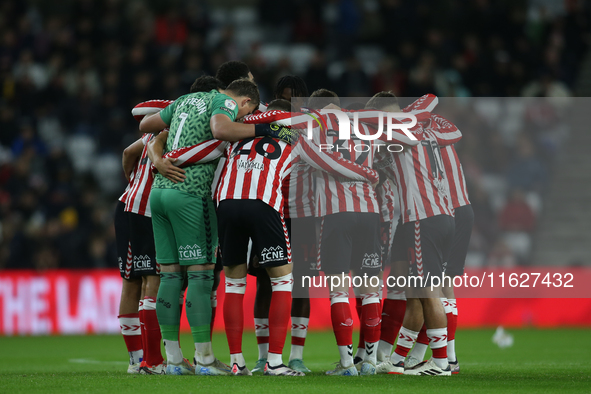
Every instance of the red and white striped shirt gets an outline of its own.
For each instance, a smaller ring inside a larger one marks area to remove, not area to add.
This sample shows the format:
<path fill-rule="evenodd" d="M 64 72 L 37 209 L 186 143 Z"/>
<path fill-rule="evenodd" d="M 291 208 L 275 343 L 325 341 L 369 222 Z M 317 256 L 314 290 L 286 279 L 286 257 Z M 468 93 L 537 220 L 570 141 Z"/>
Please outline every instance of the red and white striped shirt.
<path fill-rule="evenodd" d="M 456 152 L 453 144 L 442 146 L 440 150 L 447 181 L 448 181 L 451 201 L 454 209 L 469 204 L 468 195 L 463 169 Z M 438 103 L 437 97 L 431 94 L 427 94 L 417 100 L 404 110 L 406 111 L 427 110 L 431 113 Z M 430 118 L 426 123 L 428 128 L 438 129 L 440 125 L 448 130 L 456 127 L 447 120 L 439 115 L 431 114 Z"/>
<path fill-rule="evenodd" d="M 377 183 L 379 175 L 375 171 L 344 159 L 338 154 L 321 152 L 318 146 L 305 138 L 301 137 L 296 145 L 289 146 L 288 159 L 290 164 L 298 167 L 298 174 L 291 171 L 290 180 L 290 186 L 295 188 L 291 194 L 286 186 L 285 177 L 277 191 L 280 195 L 270 200 L 275 201 L 280 196 L 284 199 L 290 199 L 289 210 L 292 217 L 302 217 L 313 216 L 312 182 L 314 178 L 312 170 L 326 171 L 354 181 L 369 183 Z M 214 160 L 225 152 L 226 164 L 220 176 L 220 183 L 217 188 L 216 201 L 228 199 L 227 193 L 222 190 L 225 182 L 231 182 L 228 177 L 233 171 L 228 169 L 232 160 L 237 160 L 232 155 L 240 141 L 230 145 L 226 142 L 215 140 L 209 140 L 191 147 L 181 148 L 166 154 L 165 157 L 177 158 L 175 164 L 181 167 L 192 164 L 201 163 Z M 253 193 L 243 194 L 238 197 L 234 194 L 234 198 L 257 198 L 269 203 L 259 196 L 253 197 Z M 264 138 L 257 138 L 255 142 L 272 140 L 283 145 L 288 144 L 266 137 Z M 261 164 L 242 164 L 247 166 L 263 168 Z M 267 174 L 269 182 L 274 180 L 273 174 Z M 253 147 L 245 145 L 239 149 L 242 151 Z M 259 151 L 259 157 L 263 151 L 255 145 L 254 149 Z M 261 188 L 260 184 L 263 178 L 259 178 L 257 189 Z M 247 139 L 249 141 L 252 145 L 252 139 Z M 274 150 L 268 153 L 273 155 Z M 253 159 L 249 156 L 247 160 Z M 272 156 L 267 155 L 266 159 Z"/>
<path fill-rule="evenodd" d="M 381 213 L 373 186 L 365 182 L 353 182 L 336 178 L 323 172 L 322 176 L 318 176 L 316 185 L 317 207 L 317 213 L 319 217 L 340 212 L 354 212 Z M 349 140 L 338 140 L 338 134 L 339 126 L 337 117 L 333 114 L 321 115 L 327 127 L 327 132 L 313 134 L 316 144 L 320 146 L 332 146 L 334 151 L 340 153 L 346 159 L 368 168 L 373 166 L 375 155 L 378 151 L 386 151 L 384 141 L 391 143 L 399 143 L 407 145 L 413 145 L 419 143 L 410 139 L 401 130 L 395 129 L 392 134 L 392 139 L 386 140 L 386 133 L 378 140 L 362 140 L 352 134 Z M 365 135 L 376 135 L 376 130 L 369 124 L 363 123 L 367 119 L 375 119 L 375 124 L 379 123 L 388 114 L 382 111 L 359 111 L 358 116 L 360 120 L 358 127 L 359 133 Z M 352 128 L 356 124 L 351 120 Z"/>
<path fill-rule="evenodd" d="M 221 172 L 214 198 L 217 203 L 227 199 L 259 199 L 271 206 L 279 212 L 283 213 L 283 195 L 281 188 L 284 178 L 291 172 L 291 145 L 279 140 L 268 137 L 261 138 L 248 138 L 232 143 L 216 140 L 211 140 L 189 147 L 182 148 L 168 153 L 164 157 L 178 158 L 175 164 L 181 167 L 193 164 L 206 162 L 217 159 L 220 155 L 225 155 L 225 163 Z"/>
<path fill-rule="evenodd" d="M 216 200 L 220 202 L 228 199 L 258 199 L 266 203 L 282 214 L 284 202 L 281 188 L 284 178 L 291 172 L 291 146 L 283 141 L 267 137 L 262 138 L 249 138 L 229 144 L 226 150 L 226 163 L 222 171 L 218 187 Z"/>
<path fill-rule="evenodd" d="M 130 177 L 129 183 L 124 193 L 119 200 L 125 203 L 125 212 L 130 212 L 149 217 L 151 217 L 149 198 L 154 177 L 151 167 L 151 160 L 148 158 L 147 149 L 148 142 L 154 138 L 154 134 L 148 133 L 142 136 L 142 141 L 144 145 L 141 156 L 132 171 Z"/>
<path fill-rule="evenodd" d="M 380 183 L 376 188 L 376 195 L 378 203 L 380 207 L 380 216 L 381 222 L 390 222 L 394 220 L 395 196 L 395 192 L 391 182 L 388 178 L 385 181 Z"/>
<path fill-rule="evenodd" d="M 456 152 L 454 145 L 441 146 L 441 156 L 445 172 L 449 187 L 451 202 L 454 209 L 466 205 L 470 205 L 463 169 Z M 437 119 L 441 119 L 441 117 L 433 116 L 433 122 L 437 122 Z"/>
<path fill-rule="evenodd" d="M 403 152 L 393 154 L 385 161 L 377 166 L 387 171 L 394 177 L 398 192 L 402 219 L 403 223 L 419 220 L 442 214 L 453 216 L 453 210 L 449 194 L 449 188 L 441 158 L 440 146 L 446 146 L 454 143 L 461 139 L 461 132 L 449 122 L 443 122 L 444 118 L 440 117 L 442 122 L 426 130 L 421 123 L 413 130 L 413 134 L 421 143 Z"/>
<path fill-rule="evenodd" d="M 449 145 L 441 149 L 442 158 L 449 185 L 451 202 L 454 209 L 470 204 L 463 169 L 453 145 Z"/>
<path fill-rule="evenodd" d="M 316 190 L 317 216 L 320 217 L 341 212 L 354 212 L 379 213 L 379 208 L 373 186 L 366 182 L 353 181 L 336 177 L 331 174 L 322 172 L 317 175 L 316 182 Z M 339 125 L 336 117 L 330 114 L 324 117 L 328 130 L 313 134 L 315 143 L 320 146 L 332 146 L 334 152 L 338 152 L 346 159 L 363 166 L 371 168 L 376 150 L 378 144 L 373 141 L 366 141 L 353 137 L 347 140 L 338 140 Z M 369 135 L 369 126 L 360 123 L 359 131 L 365 135 Z"/>

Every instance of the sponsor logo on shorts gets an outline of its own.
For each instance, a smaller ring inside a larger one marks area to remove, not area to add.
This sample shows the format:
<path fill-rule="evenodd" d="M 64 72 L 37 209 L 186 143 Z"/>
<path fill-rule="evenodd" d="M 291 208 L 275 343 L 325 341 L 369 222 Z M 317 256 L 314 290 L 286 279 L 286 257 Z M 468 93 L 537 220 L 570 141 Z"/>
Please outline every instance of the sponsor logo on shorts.
<path fill-rule="evenodd" d="M 123 268 L 123 263 L 121 257 L 119 257 L 118 260 L 119 269 L 122 270 Z"/>
<path fill-rule="evenodd" d="M 286 260 L 285 250 L 280 246 L 276 247 L 264 248 L 260 254 L 261 264 L 277 261 Z"/>
<path fill-rule="evenodd" d="M 181 261 L 188 260 L 204 258 L 200 247 L 196 244 L 192 245 L 180 246 L 178 250 L 179 260 Z"/>
<path fill-rule="evenodd" d="M 148 271 L 153 269 L 151 257 L 147 255 L 142 255 L 140 256 L 134 256 L 133 261 L 133 267 L 135 271 Z"/>
<path fill-rule="evenodd" d="M 362 268 L 379 268 L 382 266 L 381 261 L 379 254 L 375 253 L 369 254 L 365 253 L 362 263 Z"/>
<path fill-rule="evenodd" d="M 238 160 L 237 163 L 237 168 L 240 169 L 244 170 L 248 172 L 254 170 L 256 170 L 263 171 L 265 167 L 263 163 L 257 162 L 250 160 Z"/>

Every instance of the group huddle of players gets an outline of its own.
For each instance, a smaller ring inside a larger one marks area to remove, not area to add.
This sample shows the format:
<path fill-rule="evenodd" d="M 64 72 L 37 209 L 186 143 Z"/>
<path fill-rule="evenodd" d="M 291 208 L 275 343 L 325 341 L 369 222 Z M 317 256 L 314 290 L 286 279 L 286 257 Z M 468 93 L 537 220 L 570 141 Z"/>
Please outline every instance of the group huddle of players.
<path fill-rule="evenodd" d="M 130 358 L 129 373 L 186 375 L 250 375 L 258 372 L 267 375 L 301 376 L 310 371 L 302 361 L 310 313 L 310 298 L 302 277 L 318 276 L 321 270 L 327 278 L 339 277 L 341 281 L 329 281 L 332 323 L 340 358 L 330 375 L 356 376 L 380 373 L 443 376 L 460 372 L 455 350 L 457 311 L 452 283 L 431 289 L 425 285 L 400 287 L 382 276 L 399 277 L 454 276 L 462 274 L 473 222 L 463 172 L 453 145 L 462 138 L 456 126 L 433 111 L 439 101 L 429 93 L 402 109 L 392 92 L 380 92 L 364 104 L 342 108 L 338 95 L 323 88 L 309 95 L 303 79 L 287 75 L 278 82 L 269 105 L 260 104 L 259 92 L 247 65 L 236 60 L 222 64 L 214 77 L 199 77 L 191 87 L 190 93 L 175 100 L 151 100 L 138 104 L 132 111 L 144 136 L 123 151 L 123 168 L 129 183 L 117 206 L 115 221 L 120 269 L 123 280 L 119 320 Z M 260 356 L 251 372 L 242 353 L 243 303 L 248 273 L 257 277 L 254 321 Z M 216 293 L 222 268 L 225 275 L 224 323 L 231 356 L 229 365 L 217 360 L 211 347 L 211 334 L 217 307 Z M 355 288 L 356 310 L 361 323 L 359 346 L 353 355 L 353 322 L 346 274 L 374 278 Z M 179 341 L 180 316 L 184 306 L 195 346 L 193 363 L 183 357 Z M 401 125 L 409 121 L 401 113 L 412 114 L 417 123 L 406 132 L 403 127 L 373 138 L 390 121 Z M 357 129 L 350 139 L 338 139 L 343 113 Z M 281 357 L 291 317 L 291 351 L 287 366 Z M 396 192 L 401 213 L 396 224 L 394 214 Z M 432 358 L 423 362 L 427 347 L 432 349 Z M 165 345 L 166 361 L 161 354 L 161 340 Z M 394 144 L 401 149 L 379 149 Z"/>

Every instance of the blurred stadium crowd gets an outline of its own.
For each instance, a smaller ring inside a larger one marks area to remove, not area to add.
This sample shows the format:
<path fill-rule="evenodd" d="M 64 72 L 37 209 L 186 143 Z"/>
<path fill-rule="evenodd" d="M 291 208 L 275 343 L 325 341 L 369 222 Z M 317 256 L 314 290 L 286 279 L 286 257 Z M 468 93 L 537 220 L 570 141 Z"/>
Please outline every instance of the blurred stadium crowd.
<path fill-rule="evenodd" d="M 112 216 L 114 204 L 126 185 L 119 161 L 124 148 L 138 137 L 137 125 L 129 112 L 136 103 L 151 98 L 173 99 L 186 92 L 195 78 L 205 73 L 214 74 L 220 63 L 237 58 L 249 64 L 265 101 L 279 77 L 292 72 L 303 77 L 311 91 L 324 86 L 343 96 L 368 97 L 381 90 L 391 90 L 401 97 L 412 97 L 431 92 L 443 97 L 570 96 L 575 89 L 578 73 L 589 44 L 589 3 L 584 1 L 414 0 L 249 1 L 235 8 L 230 0 L 207 3 L 191 1 L 87 0 L 49 2 L 28 0 L 3 0 L 0 4 L 0 268 L 115 267 Z M 527 262 L 528 250 L 519 252 L 503 241 L 503 231 L 531 234 L 536 228 L 536 216 L 542 204 L 545 182 L 557 145 L 549 134 L 531 132 L 536 126 L 530 114 L 544 111 L 543 105 L 525 110 L 522 129 L 507 134 L 489 119 L 483 129 L 464 111 L 449 119 L 461 125 L 465 138 L 458 148 L 470 185 L 476 220 L 472 264 L 509 265 Z M 479 118 L 487 120 L 483 109 Z"/>

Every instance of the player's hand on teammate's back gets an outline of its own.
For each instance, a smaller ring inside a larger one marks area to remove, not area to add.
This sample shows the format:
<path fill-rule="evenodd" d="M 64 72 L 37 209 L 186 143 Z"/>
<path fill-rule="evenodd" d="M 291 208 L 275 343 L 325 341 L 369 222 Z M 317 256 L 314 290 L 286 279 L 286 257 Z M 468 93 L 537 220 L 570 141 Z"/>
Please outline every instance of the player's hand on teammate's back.
<path fill-rule="evenodd" d="M 279 139 L 289 144 L 295 144 L 300 136 L 298 129 L 291 129 L 291 128 L 273 124 L 256 124 L 255 127 L 255 134 L 257 137 L 264 136 L 268 136 Z"/>
<path fill-rule="evenodd" d="M 184 169 L 178 167 L 173 164 L 178 158 L 170 158 L 166 157 L 161 159 L 154 163 L 154 165 L 160 174 L 174 183 L 183 182 L 186 178 Z"/>

